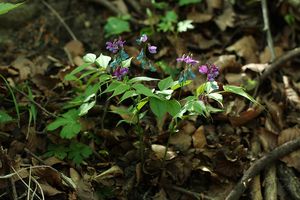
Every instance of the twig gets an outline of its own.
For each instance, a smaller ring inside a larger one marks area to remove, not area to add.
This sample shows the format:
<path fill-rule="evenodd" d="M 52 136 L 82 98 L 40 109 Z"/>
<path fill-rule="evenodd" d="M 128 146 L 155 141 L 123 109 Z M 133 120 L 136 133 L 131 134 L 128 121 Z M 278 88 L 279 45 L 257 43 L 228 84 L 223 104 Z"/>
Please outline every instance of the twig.
<path fill-rule="evenodd" d="M 280 66 L 289 60 L 294 58 L 300 55 L 300 47 L 298 47 L 294 49 L 287 52 L 283 55 L 280 57 L 279 57 L 271 64 L 269 66 L 263 73 L 259 79 L 259 85 L 263 83 L 266 78 L 272 73 L 277 70 Z"/>
<path fill-rule="evenodd" d="M 262 9 L 264 24 L 264 31 L 266 31 L 267 35 L 267 40 L 268 46 L 270 50 L 271 54 L 271 61 L 275 61 L 274 60 L 276 56 L 275 54 L 275 50 L 274 48 L 272 36 L 269 23 L 268 10 L 267 4 L 267 0 L 261 0 Z"/>
<path fill-rule="evenodd" d="M 267 166 L 269 165 L 275 161 L 279 158 L 288 154 L 300 148 L 300 138 L 295 139 L 295 140 L 287 142 L 282 145 L 278 147 L 258 160 L 246 171 L 241 179 L 229 194 L 226 198 L 226 200 L 238 200 L 243 193 L 246 189 L 253 178 L 254 177 L 262 170 Z"/>
<path fill-rule="evenodd" d="M 11 185 L 12 193 L 13 200 L 18 200 L 18 195 L 16 189 L 15 183 L 13 179 L 13 177 L 11 177 L 10 180 Z"/>
<path fill-rule="evenodd" d="M 299 200 L 300 198 L 300 182 L 297 176 L 292 169 L 286 166 L 285 164 L 281 163 L 278 166 L 277 171 L 279 178 L 280 182 L 282 182 L 283 187 L 286 189 L 289 195 L 292 199 L 296 199 Z"/>
<path fill-rule="evenodd" d="M 255 176 L 251 182 L 250 189 L 251 196 L 252 200 L 263 200 L 261 189 L 260 173 L 256 176 Z M 253 155 L 256 159 L 261 151 L 261 149 L 260 144 L 256 135 L 254 135 L 251 142 L 251 151 Z"/>
<path fill-rule="evenodd" d="M 74 185 L 74 183 L 69 180 L 64 174 L 58 171 L 54 168 L 50 166 L 46 165 L 46 163 L 32 152 L 29 149 L 25 148 L 24 149 L 26 153 L 27 153 L 33 157 L 41 163 L 45 165 L 47 167 L 60 174 L 61 177 L 64 182 L 65 180 L 65 183 L 69 185 L 71 188 L 75 190 L 76 189 L 76 185 Z"/>
<path fill-rule="evenodd" d="M 42 0 L 40 1 L 55 15 L 65 28 L 70 35 L 73 40 L 77 40 L 76 36 L 75 35 L 70 28 L 65 22 L 64 20 L 54 8 L 49 4 L 46 1 Z"/>
<path fill-rule="evenodd" d="M 15 90 L 27 98 L 30 102 L 34 104 L 48 115 L 54 118 L 57 118 L 58 116 L 52 113 L 47 110 L 42 106 L 38 103 L 32 99 L 30 98 L 29 97 L 27 94 L 15 87 L 13 89 Z"/>
<path fill-rule="evenodd" d="M 130 4 L 135 11 L 140 14 L 144 13 L 143 12 L 142 8 L 141 7 L 137 1 L 135 0 L 126 0 L 126 2 Z"/>

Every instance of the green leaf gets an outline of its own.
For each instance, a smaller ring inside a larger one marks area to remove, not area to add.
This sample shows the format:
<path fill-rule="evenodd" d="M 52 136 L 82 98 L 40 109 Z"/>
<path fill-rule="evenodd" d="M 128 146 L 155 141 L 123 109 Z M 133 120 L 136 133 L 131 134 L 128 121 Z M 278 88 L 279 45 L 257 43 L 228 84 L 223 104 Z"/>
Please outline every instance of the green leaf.
<path fill-rule="evenodd" d="M 180 112 L 181 108 L 181 107 L 180 103 L 176 100 L 171 100 L 169 101 L 168 101 L 165 103 L 166 105 L 167 112 L 174 117 Z"/>
<path fill-rule="evenodd" d="M 137 110 L 141 110 L 143 106 L 145 106 L 148 102 L 149 101 L 148 98 L 144 98 L 144 99 L 140 101 L 137 105 Z"/>
<path fill-rule="evenodd" d="M 224 91 L 229 92 L 242 96 L 246 98 L 252 102 L 254 103 L 258 103 L 254 98 L 247 93 L 245 92 L 244 88 L 238 86 L 228 85 L 224 85 L 223 87 Z"/>
<path fill-rule="evenodd" d="M 73 121 L 69 121 L 68 124 L 64 125 L 60 133 L 61 138 L 63 138 L 70 139 L 74 137 L 80 132 L 81 128 L 81 124 L 79 122 Z"/>
<path fill-rule="evenodd" d="M 191 4 L 200 3 L 203 1 L 201 0 L 178 0 L 179 2 L 179 6 L 183 6 Z"/>
<path fill-rule="evenodd" d="M 150 108 L 152 112 L 156 115 L 159 120 L 161 120 L 165 114 L 166 114 L 168 110 L 166 109 L 168 109 L 166 105 L 166 101 L 165 100 L 161 100 L 156 98 L 150 98 Z"/>
<path fill-rule="evenodd" d="M 97 65 L 98 66 L 102 68 L 106 69 L 111 59 L 111 57 L 109 56 L 105 56 L 107 55 L 100 54 L 100 55 L 95 61 L 95 62 Z"/>
<path fill-rule="evenodd" d="M 123 61 L 122 62 L 122 67 L 126 68 L 130 67 L 131 63 L 131 61 L 133 57 L 131 57 Z"/>
<path fill-rule="evenodd" d="M 126 84 L 123 83 L 119 85 L 115 88 L 113 94 L 108 98 L 111 98 L 115 96 L 119 95 L 126 92 L 129 88 L 130 90 L 130 86 Z"/>
<path fill-rule="evenodd" d="M 194 29 L 194 26 L 192 24 L 193 20 L 186 20 L 178 22 L 177 27 L 177 31 L 180 32 L 185 32 L 190 29 Z"/>
<path fill-rule="evenodd" d="M 223 107 L 222 101 L 223 103 L 223 96 L 221 94 L 217 93 L 211 93 L 207 95 L 208 97 L 215 100 L 216 101 Z"/>
<path fill-rule="evenodd" d="M 132 87 L 137 90 L 135 91 L 139 94 L 146 95 L 144 96 L 151 97 L 157 97 L 151 90 L 142 84 L 138 83 L 136 85 L 135 83 Z"/>
<path fill-rule="evenodd" d="M 83 61 L 87 63 L 94 63 L 96 59 L 96 55 L 92 53 L 88 53 L 84 56 L 83 57 Z"/>
<path fill-rule="evenodd" d="M 121 98 L 119 102 L 120 103 L 125 100 L 127 99 L 138 95 L 134 90 L 128 90 L 130 91 L 126 91 Z"/>
<path fill-rule="evenodd" d="M 106 24 L 105 23 L 104 29 L 105 33 L 105 37 L 108 37 L 114 35 L 118 35 L 125 32 L 130 32 L 130 26 L 128 22 L 128 21 L 125 20 L 117 17 L 109 17 Z"/>
<path fill-rule="evenodd" d="M 214 91 L 219 89 L 219 87 L 216 81 L 208 81 L 210 82 L 206 82 L 206 88 L 205 89 L 208 94 Z"/>
<path fill-rule="evenodd" d="M 91 148 L 88 146 L 82 143 L 74 142 L 73 141 L 70 145 L 69 149 L 70 149 L 68 154 L 68 158 L 72 160 L 76 165 L 80 165 L 84 159 L 88 158 L 92 153 L 93 152 Z"/>
<path fill-rule="evenodd" d="M 202 84 L 196 89 L 196 95 L 197 97 L 204 93 L 205 91 L 207 82 L 206 82 Z"/>
<path fill-rule="evenodd" d="M 119 85 L 124 84 L 122 82 L 118 81 L 112 81 L 110 84 L 103 93 L 106 93 L 114 91 Z"/>
<path fill-rule="evenodd" d="M 79 122 L 78 121 L 78 112 L 76 109 L 72 109 L 62 115 L 62 117 L 59 117 L 54 121 L 47 126 L 47 130 L 52 131 L 62 126 L 63 127 L 60 133 L 60 135 L 62 138 L 66 138 L 68 139 L 72 138 L 77 135 L 80 131 L 81 130 L 81 126 Z"/>
<path fill-rule="evenodd" d="M 145 81 L 156 81 L 160 79 L 148 77 L 142 77 L 144 76 L 141 77 L 136 77 L 129 80 L 128 83 L 132 84 L 133 83 Z"/>
<path fill-rule="evenodd" d="M 44 155 L 44 156 L 49 157 L 55 156 L 56 157 L 62 160 L 67 157 L 68 148 L 58 144 L 59 145 L 51 144 L 50 144 L 47 149 L 47 151 Z"/>
<path fill-rule="evenodd" d="M 107 81 L 111 79 L 111 75 L 107 74 L 103 74 L 101 75 L 100 75 L 99 79 L 100 83 L 106 82 Z"/>
<path fill-rule="evenodd" d="M 0 123 L 4 123 L 9 122 L 13 120 L 13 118 L 4 111 L 2 110 L 0 110 Z"/>
<path fill-rule="evenodd" d="M 24 3 L 11 4 L 13 3 L 0 3 L 0 15 L 4 14 L 18 7 Z"/>
<path fill-rule="evenodd" d="M 166 78 L 160 81 L 159 80 L 158 87 L 160 90 L 165 90 L 171 87 L 174 83 L 174 81 L 171 76 L 170 76 Z"/>
<path fill-rule="evenodd" d="M 190 84 L 191 82 L 192 84 L 192 80 L 187 80 L 181 83 L 177 82 L 179 81 L 174 81 L 174 85 L 172 85 L 171 89 L 174 90 L 175 90 L 182 87 Z"/>
<path fill-rule="evenodd" d="M 88 113 L 89 110 L 95 106 L 96 102 L 97 101 L 91 101 L 93 102 L 89 102 L 82 104 L 79 108 L 79 114 L 77 115 L 82 116 Z"/>
<path fill-rule="evenodd" d="M 78 73 L 86 68 L 92 64 L 90 63 L 85 63 L 81 65 L 76 68 L 70 73 L 65 76 L 65 80 L 69 81 L 76 80 L 78 79 L 74 76 L 74 75 Z"/>

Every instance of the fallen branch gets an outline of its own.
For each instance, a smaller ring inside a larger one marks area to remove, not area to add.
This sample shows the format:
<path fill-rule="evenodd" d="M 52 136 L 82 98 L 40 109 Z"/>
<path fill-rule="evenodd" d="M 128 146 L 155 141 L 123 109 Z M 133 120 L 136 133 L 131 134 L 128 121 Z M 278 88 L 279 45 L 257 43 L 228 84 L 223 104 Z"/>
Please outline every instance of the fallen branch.
<path fill-rule="evenodd" d="M 263 73 L 260 77 L 259 80 L 259 85 L 261 85 L 268 76 L 275 71 L 283 64 L 289 60 L 290 60 L 300 55 L 300 47 L 298 47 L 296 48 L 285 53 L 285 54 L 278 58 L 271 64 L 269 66 Z"/>
<path fill-rule="evenodd" d="M 246 189 L 253 178 L 262 170 L 267 166 L 268 166 L 278 159 L 300 148 L 300 138 L 287 142 L 280 146 L 276 148 L 258 160 L 246 171 L 241 179 L 229 194 L 226 198 L 226 200 L 238 200 L 243 193 Z"/>

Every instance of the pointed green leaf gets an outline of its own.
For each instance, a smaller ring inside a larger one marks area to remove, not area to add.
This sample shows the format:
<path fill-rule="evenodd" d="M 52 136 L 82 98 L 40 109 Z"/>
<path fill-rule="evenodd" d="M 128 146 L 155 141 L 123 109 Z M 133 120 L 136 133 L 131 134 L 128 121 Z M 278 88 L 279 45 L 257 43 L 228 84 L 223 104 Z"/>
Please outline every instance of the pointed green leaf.
<path fill-rule="evenodd" d="M 160 90 L 165 90 L 171 87 L 174 83 L 174 82 L 171 76 L 170 76 L 166 78 L 160 81 L 159 80 L 158 87 Z"/>
<path fill-rule="evenodd" d="M 139 94 L 146 95 L 144 96 L 151 97 L 157 97 L 151 90 L 142 84 L 138 83 L 136 85 L 135 83 L 132 87 L 137 90 L 135 91 Z"/>
<path fill-rule="evenodd" d="M 13 3 L 0 3 L 0 15 L 4 14 L 14 9 L 23 4 L 24 3 L 11 4 Z"/>
<path fill-rule="evenodd" d="M 254 98 L 247 93 L 245 91 L 242 87 L 230 85 L 224 85 L 223 87 L 224 91 L 233 93 L 244 97 L 248 99 L 249 100 L 254 103 L 258 103 Z"/>
<path fill-rule="evenodd" d="M 122 67 L 126 68 L 130 67 L 131 63 L 131 61 L 133 57 L 131 57 L 123 61 L 122 62 Z"/>
<path fill-rule="evenodd" d="M 109 56 L 105 56 L 107 55 L 100 54 L 100 55 L 95 61 L 95 62 L 97 65 L 98 66 L 102 68 L 105 68 L 106 69 L 111 59 L 111 57 Z"/>
<path fill-rule="evenodd" d="M 4 111 L 2 110 L 0 110 L 0 123 L 4 123 L 9 122 L 13 120 L 13 118 Z"/>
<path fill-rule="evenodd" d="M 146 81 L 156 81 L 160 79 L 148 77 L 136 77 L 131 79 L 127 82 L 130 83 L 132 83 Z"/>

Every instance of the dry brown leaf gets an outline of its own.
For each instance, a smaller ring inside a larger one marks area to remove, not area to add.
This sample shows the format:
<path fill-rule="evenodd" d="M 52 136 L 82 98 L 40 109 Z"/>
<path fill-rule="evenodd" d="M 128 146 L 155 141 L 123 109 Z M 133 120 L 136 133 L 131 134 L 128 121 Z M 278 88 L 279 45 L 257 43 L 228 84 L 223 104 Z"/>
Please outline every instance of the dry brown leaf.
<path fill-rule="evenodd" d="M 152 144 L 151 146 L 151 150 L 155 153 L 155 156 L 159 159 L 163 159 L 165 154 L 166 148 L 165 146 L 156 144 Z M 169 147 L 166 155 L 166 160 L 170 160 L 176 157 L 177 156 L 176 152 L 175 152 L 171 149 Z"/>
<path fill-rule="evenodd" d="M 237 73 L 226 73 L 225 76 L 226 81 L 230 84 L 233 85 L 241 85 L 243 82 L 243 76 L 241 74 Z"/>
<path fill-rule="evenodd" d="M 258 49 L 257 44 L 255 40 L 252 36 L 245 36 L 239 40 L 232 45 L 226 48 L 227 51 L 232 51 L 236 52 L 238 56 L 245 58 L 246 62 L 249 63 L 256 63 L 258 62 L 257 51 Z"/>
<path fill-rule="evenodd" d="M 126 5 L 123 0 L 117 0 L 113 1 L 113 4 L 116 4 L 114 5 L 118 8 L 119 12 L 120 10 L 122 14 L 129 14 L 128 11 L 128 9 Z"/>
<path fill-rule="evenodd" d="M 55 196 L 55 195 L 63 193 L 63 192 L 57 189 L 50 185 L 46 182 L 42 183 L 39 183 L 39 184 L 41 187 L 43 191 L 46 196 Z"/>
<path fill-rule="evenodd" d="M 193 11 L 189 13 L 188 12 L 187 19 L 192 20 L 193 20 L 193 23 L 202 23 L 209 22 L 213 17 L 213 15 L 208 13 L 202 13 Z"/>
<path fill-rule="evenodd" d="M 81 176 L 80 175 L 74 168 L 70 168 L 69 171 L 70 177 L 75 184 L 78 185 L 79 181 L 81 180 Z"/>
<path fill-rule="evenodd" d="M 73 40 L 69 42 L 64 46 L 65 51 L 67 51 L 71 56 L 71 58 L 73 58 L 77 56 L 82 56 L 84 53 L 84 47 L 82 43 L 80 41 L 76 40 Z"/>
<path fill-rule="evenodd" d="M 265 64 L 261 64 L 251 63 L 249 64 L 247 64 L 242 67 L 242 70 L 245 71 L 248 69 L 255 72 L 260 73 L 261 73 L 270 65 L 266 63 Z"/>
<path fill-rule="evenodd" d="M 59 159 L 54 156 L 53 156 L 51 157 L 50 157 L 44 160 L 45 165 L 52 166 L 57 164 L 61 164 L 65 162 Z"/>
<path fill-rule="evenodd" d="M 282 131 L 281 132 L 278 138 L 278 145 L 281 145 L 289 141 L 291 141 L 295 139 L 300 137 L 300 129 L 298 128 L 288 128 Z M 300 172 L 300 150 L 297 150 L 286 156 L 280 159 L 284 162 L 290 167 L 294 167 L 296 169 Z"/>
<path fill-rule="evenodd" d="M 28 79 L 28 78 L 31 73 L 31 69 L 33 68 L 34 64 L 32 61 L 26 58 L 22 57 L 19 57 L 11 63 L 11 66 L 19 71 L 19 77 L 21 81 L 24 80 Z"/>
<path fill-rule="evenodd" d="M 175 50 L 178 57 L 182 56 L 184 53 L 188 52 L 187 48 L 187 44 L 183 38 L 179 37 L 178 37 L 167 35 L 167 38 L 174 47 Z"/>
<path fill-rule="evenodd" d="M 222 14 L 222 15 L 219 16 L 214 20 L 217 25 L 221 30 L 221 31 L 225 31 L 227 27 L 234 27 L 234 23 L 236 14 L 235 13 L 233 9 L 231 8 L 233 7 L 227 7 Z"/>
<path fill-rule="evenodd" d="M 206 139 L 204 132 L 205 132 L 204 127 L 203 125 L 199 127 L 195 132 L 192 137 L 193 141 L 193 144 L 194 148 L 198 148 L 200 149 L 202 148 L 207 144 Z"/>
<path fill-rule="evenodd" d="M 292 88 L 289 82 L 289 80 L 287 76 L 283 76 L 283 80 L 285 89 L 285 94 L 288 101 L 298 109 L 300 109 L 300 98 L 296 91 Z"/>
<path fill-rule="evenodd" d="M 192 139 L 192 137 L 191 136 L 186 134 L 181 131 L 175 134 L 170 137 L 170 141 L 169 142 L 181 151 L 185 151 L 189 149 L 191 145 Z"/>
<path fill-rule="evenodd" d="M 214 62 L 214 64 L 218 66 L 221 72 L 222 70 L 228 69 L 232 71 L 240 71 L 241 65 L 237 60 L 236 55 L 230 54 L 229 55 L 225 55 L 219 56 L 217 58 Z"/>
<path fill-rule="evenodd" d="M 198 48 L 199 47 L 201 49 L 205 50 L 209 49 L 214 46 L 219 44 L 221 43 L 217 40 L 213 38 L 214 39 L 208 39 L 202 36 L 204 35 L 201 34 L 192 34 L 192 41 L 195 45 L 196 43 Z"/>
<path fill-rule="evenodd" d="M 223 0 L 206 0 L 207 6 L 209 11 L 210 10 L 212 11 L 214 9 L 221 9 L 223 5 Z"/>
<path fill-rule="evenodd" d="M 264 149 L 269 151 L 275 148 L 276 146 L 277 148 L 277 135 L 271 132 L 264 128 L 260 128 L 257 132 L 261 143 L 264 148 Z"/>
<path fill-rule="evenodd" d="M 272 101 L 265 101 L 266 103 L 267 108 L 272 117 L 273 121 L 277 123 L 275 124 L 278 125 L 279 129 L 282 129 L 284 125 L 283 118 L 283 108 L 282 103 L 276 103 Z"/>
<path fill-rule="evenodd" d="M 229 116 L 229 120 L 232 125 L 235 126 L 240 126 L 245 124 L 254 119 L 259 115 L 260 115 L 263 110 L 264 109 L 260 106 L 259 106 L 255 108 L 250 108 L 247 110 L 239 114 L 239 116 Z"/>
<path fill-rule="evenodd" d="M 271 62 L 271 53 L 269 47 L 266 46 L 264 50 L 260 55 L 259 57 L 260 59 L 260 63 L 266 63 Z M 284 52 L 282 48 L 277 46 L 278 47 L 274 47 L 276 57 L 277 57 L 281 56 Z"/>
<path fill-rule="evenodd" d="M 164 189 L 162 189 L 154 195 L 152 199 L 155 200 L 168 200 L 166 192 L 165 193 Z"/>
<path fill-rule="evenodd" d="M 99 182 L 104 179 L 108 179 L 113 178 L 118 176 L 123 175 L 123 171 L 119 166 L 115 165 L 113 166 L 109 169 L 94 177 L 93 179 L 98 182 Z"/>

